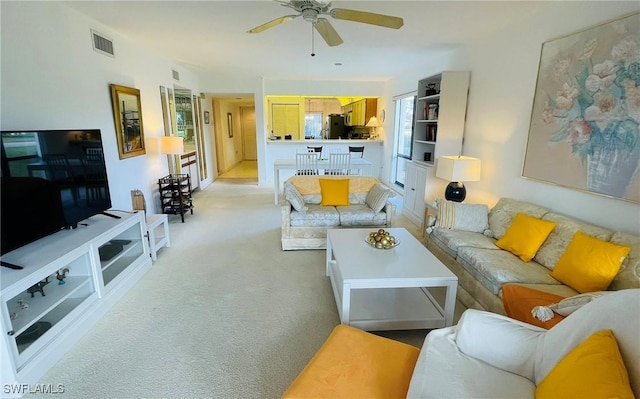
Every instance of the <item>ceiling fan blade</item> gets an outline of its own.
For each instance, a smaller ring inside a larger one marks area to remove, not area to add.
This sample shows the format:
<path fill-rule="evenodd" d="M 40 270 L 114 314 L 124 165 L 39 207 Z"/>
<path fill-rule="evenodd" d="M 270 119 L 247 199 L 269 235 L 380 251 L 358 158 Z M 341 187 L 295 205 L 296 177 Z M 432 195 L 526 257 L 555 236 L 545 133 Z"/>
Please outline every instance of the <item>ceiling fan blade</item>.
<path fill-rule="evenodd" d="M 337 32 L 326 18 L 318 18 L 314 25 L 317 32 L 322 36 L 326 43 L 330 46 L 337 46 L 343 43 L 343 41 Z"/>
<path fill-rule="evenodd" d="M 263 31 L 278 25 L 289 21 L 299 16 L 300 15 L 289 15 L 281 17 L 280 17 L 268 22 L 258 26 L 246 32 L 249 33 L 259 33 Z"/>
<path fill-rule="evenodd" d="M 369 24 L 376 25 L 389 28 L 398 29 L 403 26 L 404 23 L 402 18 L 398 17 L 374 13 L 349 9 L 333 8 L 329 13 L 333 18 Z"/>

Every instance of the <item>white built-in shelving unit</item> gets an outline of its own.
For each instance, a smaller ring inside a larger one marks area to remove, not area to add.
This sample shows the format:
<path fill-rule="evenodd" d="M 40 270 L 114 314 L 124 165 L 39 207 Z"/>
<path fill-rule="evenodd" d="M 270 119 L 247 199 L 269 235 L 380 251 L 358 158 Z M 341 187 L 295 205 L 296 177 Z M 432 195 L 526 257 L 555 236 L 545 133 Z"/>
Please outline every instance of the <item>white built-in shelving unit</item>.
<path fill-rule="evenodd" d="M 470 79 L 470 71 L 444 71 L 439 74 L 427 77 L 418 81 L 416 102 L 414 116 L 412 151 L 411 162 L 407 163 L 406 169 L 405 198 L 402 212 L 415 223 L 420 225 L 424 217 L 425 201 L 426 194 L 429 190 L 429 181 L 435 178 L 435 168 L 438 157 L 448 155 L 461 155 L 466 115 L 467 101 Z"/>

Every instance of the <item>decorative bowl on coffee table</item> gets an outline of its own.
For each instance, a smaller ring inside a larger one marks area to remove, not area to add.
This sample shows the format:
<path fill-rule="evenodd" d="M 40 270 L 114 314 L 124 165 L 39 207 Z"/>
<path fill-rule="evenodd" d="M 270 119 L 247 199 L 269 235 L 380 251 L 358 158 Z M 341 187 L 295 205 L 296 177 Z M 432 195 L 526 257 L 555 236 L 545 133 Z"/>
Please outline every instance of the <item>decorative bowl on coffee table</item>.
<path fill-rule="evenodd" d="M 370 234 L 364 240 L 371 246 L 377 249 L 390 249 L 400 244 L 400 241 L 395 238 L 396 237 L 391 236 L 389 232 L 383 229 L 379 229 L 379 230 L 368 233 Z"/>

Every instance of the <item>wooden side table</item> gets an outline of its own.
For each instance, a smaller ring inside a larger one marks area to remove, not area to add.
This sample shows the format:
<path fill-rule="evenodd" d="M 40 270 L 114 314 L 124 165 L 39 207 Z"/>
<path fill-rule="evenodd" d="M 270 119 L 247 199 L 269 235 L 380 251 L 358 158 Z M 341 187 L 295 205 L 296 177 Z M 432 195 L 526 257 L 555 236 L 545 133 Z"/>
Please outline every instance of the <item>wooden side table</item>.
<path fill-rule="evenodd" d="M 165 247 L 170 247 L 170 239 L 167 214 L 146 214 L 149 244 L 151 257 L 154 262 L 157 258 L 157 251 L 164 246 Z"/>

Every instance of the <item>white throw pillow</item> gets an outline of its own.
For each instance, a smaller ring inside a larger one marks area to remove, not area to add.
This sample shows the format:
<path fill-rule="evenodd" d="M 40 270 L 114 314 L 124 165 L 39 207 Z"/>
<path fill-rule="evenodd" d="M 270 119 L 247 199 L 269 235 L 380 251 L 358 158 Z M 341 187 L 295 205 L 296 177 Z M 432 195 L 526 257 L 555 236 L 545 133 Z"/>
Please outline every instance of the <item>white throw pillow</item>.
<path fill-rule="evenodd" d="M 603 296 L 612 292 L 613 291 L 598 291 L 594 292 L 590 292 L 569 297 L 562 300 L 556 304 L 554 304 L 547 306 L 537 306 L 532 309 L 531 314 L 539 320 L 544 321 L 550 320 L 553 316 L 553 312 L 557 313 L 563 316 L 567 316 L 593 300 Z"/>
<path fill-rule="evenodd" d="M 438 214 L 436 222 L 436 227 L 450 229 L 462 230 L 483 233 L 488 227 L 488 217 L 489 209 L 487 205 L 483 204 L 466 204 L 440 199 L 438 202 Z"/>
<path fill-rule="evenodd" d="M 378 182 L 375 186 L 373 186 L 367 195 L 365 202 L 375 213 L 379 212 L 383 209 L 387 202 L 389 198 L 390 194 L 390 190 Z"/>
<path fill-rule="evenodd" d="M 309 209 L 305 205 L 304 199 L 295 186 L 289 183 L 285 183 L 284 188 L 284 193 L 285 199 L 289 201 L 296 211 L 301 212 L 305 212 Z"/>

